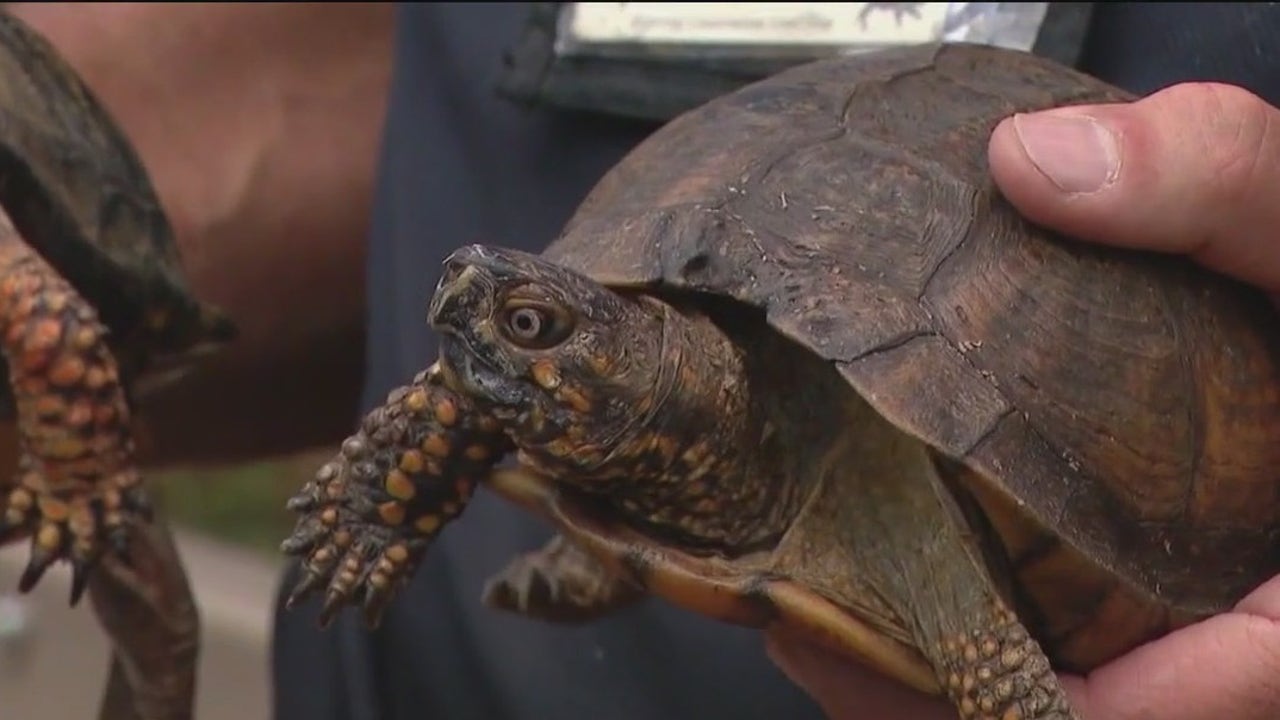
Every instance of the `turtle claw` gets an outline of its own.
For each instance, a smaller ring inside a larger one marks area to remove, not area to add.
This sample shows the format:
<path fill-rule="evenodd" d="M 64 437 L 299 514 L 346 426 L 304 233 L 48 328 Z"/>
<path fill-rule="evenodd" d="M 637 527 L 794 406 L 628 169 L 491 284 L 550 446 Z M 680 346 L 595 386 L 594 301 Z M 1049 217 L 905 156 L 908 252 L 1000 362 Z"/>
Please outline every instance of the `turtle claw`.
<path fill-rule="evenodd" d="M 47 570 L 57 560 L 57 554 L 49 551 L 33 542 L 32 551 L 28 562 L 19 579 L 18 588 L 21 593 L 28 593 L 37 585 Z"/>
<path fill-rule="evenodd" d="M 350 596 L 334 590 L 330 590 L 327 594 L 323 605 L 319 615 L 319 624 L 322 629 L 330 627 L 337 615 L 347 604 Z"/>
<path fill-rule="evenodd" d="M 18 584 L 19 592 L 28 593 L 36 586 L 50 567 L 61 559 L 72 564 L 73 573 L 70 605 L 77 605 L 100 558 L 106 552 L 112 552 L 125 565 L 130 565 L 128 523 L 134 521 L 146 522 L 149 506 L 139 486 L 129 488 L 132 492 L 117 492 L 109 482 L 105 490 L 94 490 L 87 494 L 81 489 L 75 494 L 54 493 L 37 473 L 25 472 L 19 485 L 8 493 L 1 533 L 31 534 L 31 556 Z M 126 507 L 125 498 L 130 496 L 138 500 Z"/>
<path fill-rule="evenodd" d="M 285 605 L 286 610 L 292 610 L 312 596 L 318 590 L 326 584 L 327 578 L 323 575 L 307 568 L 303 577 L 295 586 L 286 600 Z"/>
<path fill-rule="evenodd" d="M 88 586 L 92 568 L 94 563 L 92 562 L 76 559 L 72 561 L 72 575 L 71 586 L 69 596 L 69 605 L 72 607 L 76 606 L 82 598 Z"/>
<path fill-rule="evenodd" d="M 297 529 L 294 534 L 281 543 L 280 548 L 281 552 L 287 555 L 295 556 L 300 555 L 314 548 L 326 532 L 323 527 L 312 525 Z"/>
<path fill-rule="evenodd" d="M 300 513 L 306 512 L 315 508 L 317 504 L 316 500 L 310 493 L 311 487 L 308 485 L 297 495 L 289 499 L 286 503 L 286 509 L 291 512 Z M 288 549 L 284 552 L 289 553 Z"/>
<path fill-rule="evenodd" d="M 373 588 L 368 588 L 365 593 L 361 609 L 365 625 L 368 629 L 375 629 L 380 626 L 384 614 L 392 598 L 391 593 Z"/>
<path fill-rule="evenodd" d="M 329 544 L 322 552 L 313 553 L 304 567 L 304 574 L 286 600 L 285 607 L 291 610 L 312 596 L 323 587 L 325 591 L 324 600 L 319 615 L 319 624 L 321 628 L 329 627 L 343 608 L 350 604 L 353 598 L 363 592 L 364 587 L 361 569 L 365 566 L 358 551 L 353 550 L 346 555 L 341 565 L 341 570 L 335 573 L 333 559 L 338 549 Z"/>
<path fill-rule="evenodd" d="M 17 415 L 20 455 L 16 476 L 0 499 L 5 536 L 31 534 L 31 558 L 18 584 L 21 592 L 30 592 L 50 566 L 61 559 L 71 561 L 79 580 L 72 594 L 73 605 L 78 600 L 98 558 L 109 550 L 125 555 L 128 526 L 135 521 L 149 522 L 153 514 L 134 463 L 131 412 L 116 360 L 107 341 L 107 330 L 90 304 L 8 227 L 0 226 L 0 351 L 5 355 Z"/>
<path fill-rule="evenodd" d="M 369 627 L 375 627 L 398 586 L 403 583 L 432 539 L 466 507 L 477 480 L 485 476 L 510 445 L 496 421 L 472 408 L 441 383 L 440 375 L 424 372 L 408 386 L 392 391 L 384 405 L 365 416 L 358 432 L 343 442 L 341 452 L 318 471 L 285 506 L 301 515 L 291 536 L 280 545 L 284 554 L 302 557 L 303 577 L 285 602 L 286 609 L 294 607 L 322 587 L 326 588 L 320 623 L 326 627 L 343 607 L 359 604 Z"/>

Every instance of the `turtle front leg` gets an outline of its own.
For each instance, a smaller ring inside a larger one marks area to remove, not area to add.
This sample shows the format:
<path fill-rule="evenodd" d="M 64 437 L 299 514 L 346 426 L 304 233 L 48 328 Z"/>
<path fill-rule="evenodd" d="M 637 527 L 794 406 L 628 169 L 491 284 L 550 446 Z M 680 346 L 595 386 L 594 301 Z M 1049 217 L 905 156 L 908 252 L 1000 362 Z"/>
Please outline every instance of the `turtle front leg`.
<path fill-rule="evenodd" d="M 646 595 L 643 588 L 611 572 L 593 556 L 562 535 L 556 535 L 538 550 L 517 557 L 505 568 L 486 583 L 483 593 L 483 602 L 490 607 L 550 622 L 573 623 L 592 621 L 630 605 Z"/>
<path fill-rule="evenodd" d="M 288 509 L 302 514 L 292 535 L 281 545 L 285 554 L 305 556 L 303 577 L 286 602 L 292 607 L 323 586 L 327 586 L 320 622 L 327 626 L 340 608 L 352 602 L 362 601 L 367 624 L 376 626 L 394 591 L 407 579 L 431 541 L 445 525 L 463 511 L 475 487 L 511 447 L 498 422 L 449 389 L 438 364 L 418 375 L 410 385 L 391 391 L 385 404 L 366 415 L 358 432 L 343 442 L 340 453 L 317 473 L 288 504 Z"/>
<path fill-rule="evenodd" d="M 18 585 L 23 593 L 33 588 L 49 566 L 59 559 L 68 559 L 74 568 L 70 603 L 76 604 L 86 588 L 89 571 L 109 546 L 122 557 L 127 551 L 128 527 L 133 520 L 150 520 L 150 511 L 135 463 L 129 408 L 113 356 L 106 343 L 107 329 L 99 322 L 95 310 L 62 277 L 19 237 L 7 218 L 0 218 L 0 345 L 7 362 L 16 405 L 20 451 L 17 477 L 0 502 L 0 542 L 31 534 L 31 557 Z"/>

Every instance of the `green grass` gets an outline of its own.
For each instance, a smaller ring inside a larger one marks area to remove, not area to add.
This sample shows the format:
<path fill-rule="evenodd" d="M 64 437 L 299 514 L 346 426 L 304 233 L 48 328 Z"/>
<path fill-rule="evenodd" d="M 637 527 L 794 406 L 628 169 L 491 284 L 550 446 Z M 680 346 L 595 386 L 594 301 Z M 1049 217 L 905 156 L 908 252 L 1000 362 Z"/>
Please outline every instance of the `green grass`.
<path fill-rule="evenodd" d="M 151 478 L 154 495 L 173 522 L 208 534 L 214 537 L 268 553 L 277 553 L 279 544 L 291 531 L 295 517 L 284 508 L 285 502 L 323 462 L 314 454 L 309 455 L 216 470 L 181 470 L 155 475 Z"/>

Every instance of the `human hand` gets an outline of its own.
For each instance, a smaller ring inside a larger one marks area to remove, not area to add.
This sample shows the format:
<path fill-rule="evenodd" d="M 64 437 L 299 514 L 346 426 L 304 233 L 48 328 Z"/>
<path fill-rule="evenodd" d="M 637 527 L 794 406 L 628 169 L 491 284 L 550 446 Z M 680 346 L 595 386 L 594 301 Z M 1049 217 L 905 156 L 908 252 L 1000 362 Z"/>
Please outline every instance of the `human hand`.
<path fill-rule="evenodd" d="M 1130 104 L 1072 107 L 1006 119 L 994 130 L 989 147 L 989 168 L 1005 196 L 1029 219 L 1079 238 L 1132 248 L 1186 254 L 1210 268 L 1260 287 L 1280 299 L 1280 141 L 1280 112 L 1241 88 L 1212 84 L 1182 84 Z M 1083 720 L 1210 720 L 1214 719 L 1259 720 L 1280 717 L 1280 578 L 1273 579 L 1242 600 L 1234 609 L 1149 643 L 1083 677 L 1063 677 L 1064 686 Z M 791 679 L 807 691 L 833 720 L 955 720 L 953 706 L 893 685 L 849 661 L 775 632 L 766 637 L 769 655 Z"/>

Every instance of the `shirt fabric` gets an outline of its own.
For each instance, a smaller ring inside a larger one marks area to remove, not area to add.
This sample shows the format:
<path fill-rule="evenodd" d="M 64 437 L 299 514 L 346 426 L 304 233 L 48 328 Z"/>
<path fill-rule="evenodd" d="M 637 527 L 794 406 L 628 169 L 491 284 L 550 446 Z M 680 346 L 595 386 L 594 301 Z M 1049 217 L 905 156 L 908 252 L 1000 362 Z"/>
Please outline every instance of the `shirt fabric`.
<path fill-rule="evenodd" d="M 767 660 L 759 633 L 695 616 L 657 600 L 647 600 L 614 616 L 582 626 L 554 626 L 486 609 L 479 601 L 483 581 L 517 554 L 541 546 L 551 532 L 544 523 L 481 490 L 463 517 L 442 534 L 377 631 L 365 631 L 357 612 L 344 612 L 329 630 L 317 629 L 315 601 L 293 612 L 278 611 L 273 652 L 276 720 L 421 720 L 430 718 L 516 720 L 696 718 L 821 718 L 820 710 Z M 435 342 L 424 313 L 445 255 L 473 241 L 539 251 L 551 240 L 595 181 L 651 130 L 652 124 L 590 114 L 522 108 L 497 97 L 492 90 L 503 52 L 516 38 L 529 10 L 525 3 L 412 4 L 398 7 L 394 74 L 370 239 L 366 409 L 435 360 Z M 1081 69 L 1141 94 L 1184 80 L 1225 80 L 1245 86 L 1273 103 L 1280 101 L 1280 67 L 1263 49 L 1276 46 L 1280 8 L 1271 3 L 1097 3 L 1082 58 Z M 283 582 L 288 589 L 297 575 L 293 565 Z"/>

